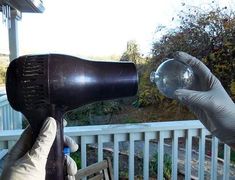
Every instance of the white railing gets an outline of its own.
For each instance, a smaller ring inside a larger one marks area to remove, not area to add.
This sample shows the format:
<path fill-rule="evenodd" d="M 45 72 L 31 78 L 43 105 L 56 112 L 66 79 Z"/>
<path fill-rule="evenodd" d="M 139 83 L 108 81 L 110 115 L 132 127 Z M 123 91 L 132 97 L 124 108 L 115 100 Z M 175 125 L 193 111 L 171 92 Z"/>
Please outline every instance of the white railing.
<path fill-rule="evenodd" d="M 0 133 L 3 130 L 21 129 L 22 129 L 22 117 L 21 113 L 17 112 L 11 108 L 7 99 L 7 97 L 6 95 L 2 95 L 1 97 L 0 95 Z"/>
<path fill-rule="evenodd" d="M 135 147 L 137 142 L 142 142 L 143 160 L 143 178 L 146 180 L 150 177 L 149 171 L 150 159 L 151 153 L 153 149 L 152 142 L 154 141 L 157 145 L 155 151 L 157 152 L 158 158 L 158 165 L 156 170 L 157 174 L 157 179 L 163 179 L 164 162 L 163 158 L 165 152 L 170 153 L 172 162 L 172 179 L 176 180 L 181 161 L 183 161 L 183 167 L 185 179 L 190 179 L 194 177 L 197 179 L 209 179 L 213 180 L 220 179 L 227 180 L 234 172 L 233 168 L 230 164 L 230 148 L 226 145 L 224 145 L 224 156 L 223 160 L 218 158 L 218 149 L 219 143 L 217 138 L 213 137 L 209 143 L 211 150 L 211 155 L 209 158 L 205 152 L 207 142 L 206 137 L 209 133 L 199 121 L 196 120 L 192 121 L 161 122 L 151 123 L 128 124 L 110 125 L 84 126 L 66 127 L 64 133 L 72 137 L 80 144 L 81 158 L 81 164 L 82 168 L 87 167 L 87 145 L 96 144 L 98 155 L 98 161 L 102 160 L 104 156 L 104 149 L 107 143 L 111 144 L 113 160 L 114 177 L 116 180 L 120 178 L 119 169 L 120 154 L 121 148 L 120 143 L 124 142 L 128 142 L 128 175 L 131 180 L 135 178 Z M 0 134 L 0 148 L 8 148 L 12 145 L 12 141 L 16 141 L 19 137 L 22 131 L 18 130 L 7 130 Z M 193 162 L 198 172 L 193 174 L 192 171 Z M 183 148 L 181 147 L 180 142 L 182 138 L 185 140 L 185 144 Z M 194 143 L 195 139 L 198 144 L 197 150 L 195 150 Z M 198 155 L 195 160 L 195 154 Z M 205 172 L 209 171 L 209 175 Z"/>

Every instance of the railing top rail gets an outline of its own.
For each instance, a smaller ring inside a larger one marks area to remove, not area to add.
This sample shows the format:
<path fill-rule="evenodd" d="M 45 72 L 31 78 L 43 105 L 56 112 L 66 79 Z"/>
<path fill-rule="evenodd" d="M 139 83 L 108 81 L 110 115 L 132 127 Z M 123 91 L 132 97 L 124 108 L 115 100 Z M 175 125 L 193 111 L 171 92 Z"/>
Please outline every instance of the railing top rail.
<path fill-rule="evenodd" d="M 66 135 L 73 136 L 96 135 L 99 134 L 112 134 L 125 133 L 146 132 L 161 131 L 178 130 L 199 129 L 205 129 L 205 128 L 202 123 L 198 120 L 190 120 L 186 121 L 178 121 L 162 122 L 144 123 L 122 124 L 101 125 L 85 126 L 81 126 L 65 127 L 64 131 Z M 22 132 L 22 130 L 5 130 L 0 132 L 0 141 L 11 140 L 17 140 Z"/>
<path fill-rule="evenodd" d="M 86 126 L 80 126 L 66 127 L 65 129 L 65 133 L 69 133 L 70 136 L 92 135 L 99 134 L 114 134 L 118 133 L 145 132 L 162 131 L 177 130 L 198 129 L 205 129 L 204 125 L 198 120 L 186 120 L 182 121 L 176 121 L 162 122 L 142 123 L 121 124 L 100 125 Z"/>

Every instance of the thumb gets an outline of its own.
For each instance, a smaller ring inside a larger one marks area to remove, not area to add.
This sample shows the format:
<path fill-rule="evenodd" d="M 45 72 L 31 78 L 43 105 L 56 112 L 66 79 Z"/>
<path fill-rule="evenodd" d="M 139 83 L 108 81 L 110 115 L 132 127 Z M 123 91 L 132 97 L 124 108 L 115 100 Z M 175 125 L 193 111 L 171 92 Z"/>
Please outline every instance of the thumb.
<path fill-rule="evenodd" d="M 196 107 L 202 107 L 206 108 L 210 106 L 210 104 L 208 96 L 207 97 L 206 92 L 190 90 L 186 89 L 179 89 L 175 91 L 175 95 L 179 101 L 180 101 L 186 105 L 188 105 Z"/>
<path fill-rule="evenodd" d="M 39 160 L 40 161 L 44 160 L 46 162 L 48 154 L 55 139 L 57 127 L 55 119 L 48 117 L 45 121 L 35 142 L 32 148 L 29 153 L 29 157 L 30 156 Z"/>

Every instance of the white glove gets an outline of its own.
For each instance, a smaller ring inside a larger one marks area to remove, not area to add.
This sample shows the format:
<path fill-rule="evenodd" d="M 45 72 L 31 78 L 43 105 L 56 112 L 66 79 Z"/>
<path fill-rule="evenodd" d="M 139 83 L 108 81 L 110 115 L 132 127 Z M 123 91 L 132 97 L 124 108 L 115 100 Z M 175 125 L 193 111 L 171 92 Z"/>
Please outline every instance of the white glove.
<path fill-rule="evenodd" d="M 48 155 L 51 147 L 54 141 L 56 134 L 56 122 L 53 118 L 49 117 L 45 121 L 35 142 L 32 147 L 32 131 L 29 125 L 22 134 L 20 138 L 14 146 L 9 153 L 7 158 L 5 161 L 4 168 L 2 173 L 1 180 L 44 180 L 46 173 L 45 169 Z M 75 175 L 77 171 L 77 167 L 75 162 L 69 156 L 65 156 L 67 167 L 68 179 L 75 179 Z M 75 151 L 78 149 L 78 145 L 69 137 L 65 137 L 64 139 L 67 146 L 71 148 L 71 151 Z"/>
<path fill-rule="evenodd" d="M 189 65 L 193 70 L 196 77 L 196 82 L 194 90 L 179 89 L 175 91 L 175 94 L 180 101 L 184 104 L 188 106 L 191 111 L 196 115 L 210 132 L 222 141 L 230 146 L 235 147 L 235 104 L 226 92 L 220 82 L 202 62 L 194 57 L 186 53 L 182 52 L 177 52 L 175 55 L 175 60 L 183 62 Z"/>

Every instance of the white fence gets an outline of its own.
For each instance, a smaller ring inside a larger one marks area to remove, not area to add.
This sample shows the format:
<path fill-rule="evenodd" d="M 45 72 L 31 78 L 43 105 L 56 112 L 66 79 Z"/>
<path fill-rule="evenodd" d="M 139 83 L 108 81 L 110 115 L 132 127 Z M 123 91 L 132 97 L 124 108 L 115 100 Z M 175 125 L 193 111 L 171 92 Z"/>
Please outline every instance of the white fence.
<path fill-rule="evenodd" d="M 193 147 L 193 137 L 198 139 L 198 156 L 196 161 L 198 172 L 195 178 L 198 179 L 209 179 L 213 180 L 220 179 L 229 179 L 231 171 L 230 160 L 230 148 L 226 145 L 224 145 L 224 160 L 218 160 L 218 139 L 214 137 L 212 138 L 210 147 L 211 149 L 211 156 L 209 160 L 210 171 L 209 176 L 205 174 L 208 164 L 206 161 L 207 157 L 205 154 L 206 141 L 206 137 L 209 133 L 200 122 L 195 120 L 195 121 L 160 122 L 154 123 L 127 124 L 113 125 L 84 126 L 68 127 L 65 128 L 65 134 L 66 134 L 72 137 L 80 144 L 81 158 L 81 164 L 82 168 L 87 167 L 87 145 L 96 143 L 98 154 L 98 161 L 102 160 L 104 156 L 104 145 L 111 142 L 113 150 L 112 157 L 113 161 L 114 177 L 117 180 L 120 176 L 119 166 L 120 156 L 120 142 L 128 142 L 128 175 L 130 180 L 135 179 L 135 146 L 137 141 L 141 141 L 143 144 L 143 178 L 146 180 L 150 177 L 149 171 L 150 159 L 150 144 L 152 140 L 156 141 L 157 145 L 156 151 L 158 156 L 158 165 L 156 170 L 157 174 L 157 179 L 163 179 L 164 160 L 163 159 L 166 148 L 164 144 L 167 141 L 170 145 L 170 150 L 172 165 L 172 179 L 176 180 L 179 167 L 179 151 L 181 151 L 179 145 L 179 138 L 184 138 L 185 142 L 183 154 L 184 154 L 184 159 L 183 159 L 185 179 L 191 179 L 192 175 Z M 12 145 L 12 141 L 18 140 L 21 130 L 9 130 L 7 131 L 3 131 L 0 136 L 0 148 L 7 148 Z M 218 168 L 221 166 L 222 161 L 222 170 Z"/>

